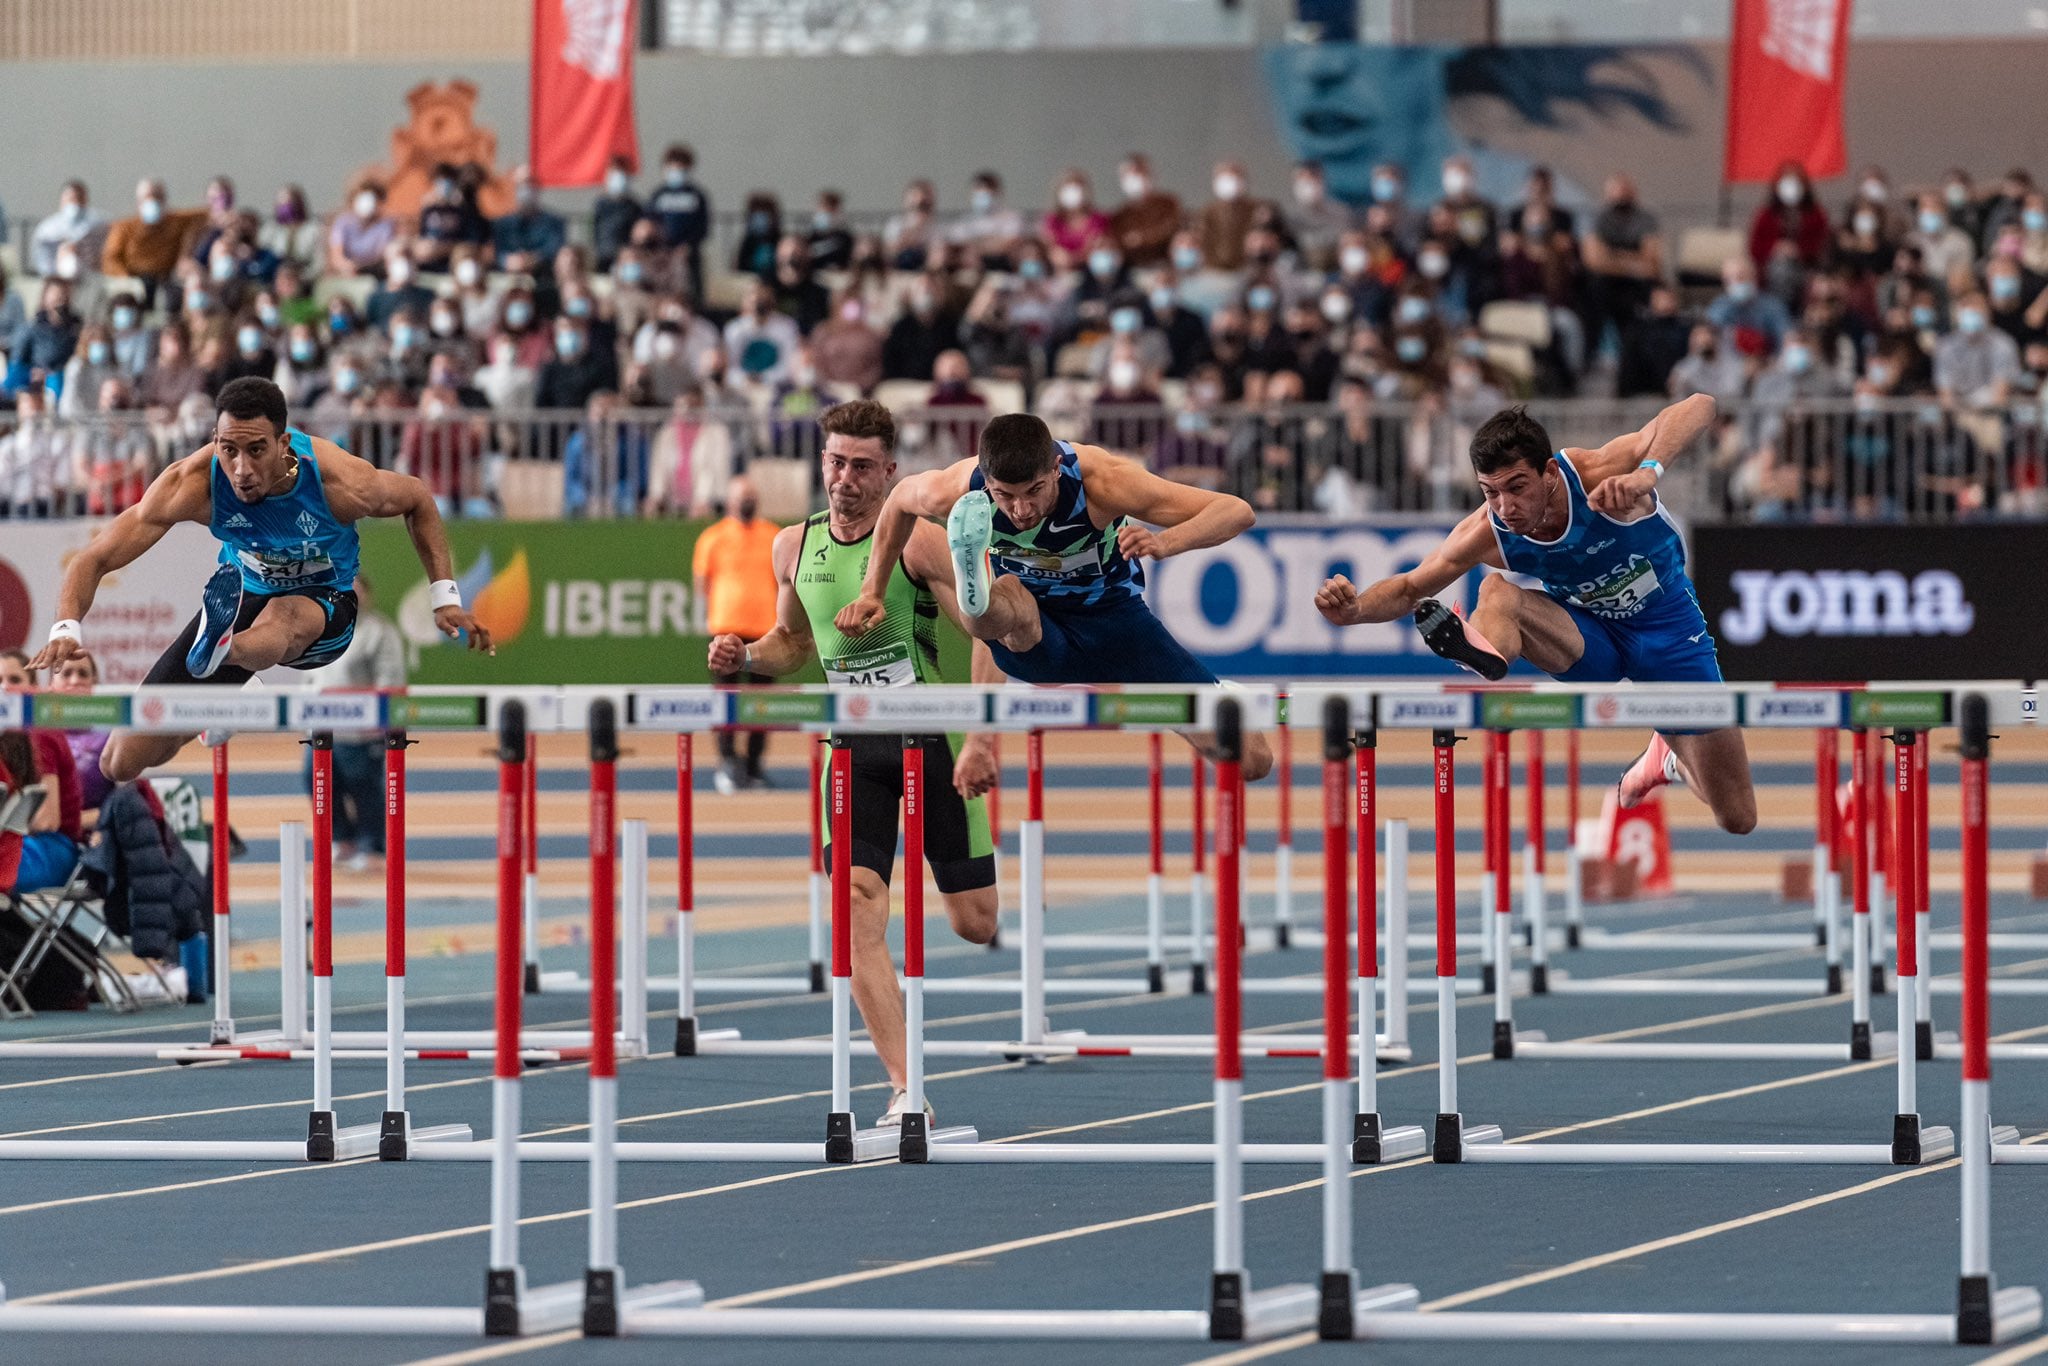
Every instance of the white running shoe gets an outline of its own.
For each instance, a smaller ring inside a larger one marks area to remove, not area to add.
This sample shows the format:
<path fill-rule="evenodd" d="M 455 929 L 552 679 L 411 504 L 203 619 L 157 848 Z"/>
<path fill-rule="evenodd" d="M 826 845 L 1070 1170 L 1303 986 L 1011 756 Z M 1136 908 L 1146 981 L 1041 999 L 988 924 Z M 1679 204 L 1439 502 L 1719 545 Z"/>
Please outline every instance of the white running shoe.
<path fill-rule="evenodd" d="M 956 504 L 947 519 L 947 538 L 953 561 L 957 599 L 964 614 L 977 619 L 987 611 L 991 600 L 991 572 L 988 552 L 992 537 L 993 502 L 985 489 L 966 493 Z"/>
<path fill-rule="evenodd" d="M 894 1091 L 889 1105 L 876 1122 L 876 1127 L 900 1127 L 902 1119 L 908 1108 L 908 1091 L 899 1089 Z M 935 1113 L 928 1097 L 923 1105 L 928 1131 L 935 1120 Z"/>

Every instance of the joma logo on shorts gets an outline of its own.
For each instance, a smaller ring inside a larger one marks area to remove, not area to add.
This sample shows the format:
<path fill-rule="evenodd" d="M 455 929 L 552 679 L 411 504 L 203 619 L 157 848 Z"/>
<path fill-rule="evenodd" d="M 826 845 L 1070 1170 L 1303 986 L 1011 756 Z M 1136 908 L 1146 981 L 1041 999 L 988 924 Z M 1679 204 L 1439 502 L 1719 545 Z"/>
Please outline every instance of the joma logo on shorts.
<path fill-rule="evenodd" d="M 1737 645 L 1756 645 L 1768 632 L 1784 636 L 1931 636 L 1967 634 L 1974 626 L 1975 612 L 1957 575 L 1935 569 L 1915 575 L 1910 581 L 1898 571 L 1737 572 L 1729 578 L 1739 603 L 1720 615 L 1722 637 Z"/>

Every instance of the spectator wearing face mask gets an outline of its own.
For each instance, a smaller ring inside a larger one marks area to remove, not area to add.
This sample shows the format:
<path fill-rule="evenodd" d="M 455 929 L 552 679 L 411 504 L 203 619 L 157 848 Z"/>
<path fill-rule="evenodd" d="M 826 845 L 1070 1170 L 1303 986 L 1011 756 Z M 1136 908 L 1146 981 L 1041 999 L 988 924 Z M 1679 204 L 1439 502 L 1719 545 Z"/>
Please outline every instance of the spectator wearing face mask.
<path fill-rule="evenodd" d="M 1782 298 L 1797 298 L 1806 274 L 1820 266 L 1829 248 L 1831 236 L 1825 211 L 1814 196 L 1809 178 L 1800 164 L 1789 160 L 1781 165 L 1769 192 L 1752 217 L 1748 237 L 1749 254 L 1763 281 Z"/>
<path fill-rule="evenodd" d="M 1385 161 L 1372 169 L 1369 182 L 1370 202 L 1367 209 L 1365 228 L 1386 238 L 1404 255 L 1411 255 L 1419 239 L 1422 223 L 1421 216 L 1408 200 L 1405 170 L 1396 164 Z"/>
<path fill-rule="evenodd" d="M 623 419 L 619 393 L 605 388 L 588 395 L 584 421 L 570 433 L 562 454 L 564 484 L 563 511 L 569 518 L 591 513 L 602 515 L 628 515 L 648 497 L 651 453 L 647 433 L 641 424 Z"/>
<path fill-rule="evenodd" d="M 1886 250 L 1886 261 L 1907 228 L 1906 218 L 1895 198 L 1889 176 L 1882 168 L 1874 165 L 1862 171 L 1854 194 L 1844 207 L 1837 220 L 1837 259 L 1854 241 L 1859 244 L 1854 250 L 1867 250 L 1865 243 L 1878 243 Z M 1881 271 L 1883 263 L 1878 261 L 1872 268 L 1873 273 Z"/>
<path fill-rule="evenodd" d="M 483 498 L 483 454 L 480 424 L 463 412 L 453 388 L 429 383 L 420 393 L 413 418 L 404 425 L 396 466 L 399 472 L 420 479 L 432 494 L 442 517 L 489 515 L 489 502 Z"/>
<path fill-rule="evenodd" d="M 381 275 L 389 249 L 400 233 L 397 221 L 384 211 L 384 188 L 380 181 L 366 180 L 352 192 L 347 209 L 335 215 L 328 232 L 326 272 L 332 276 Z"/>
<path fill-rule="evenodd" d="M 437 166 L 418 215 L 417 233 L 410 245 L 411 254 L 419 270 L 439 275 L 448 273 L 456 248 L 464 246 L 475 247 L 490 241 L 491 228 L 474 203 L 473 191 L 465 184 L 461 170 L 451 164 Z"/>
<path fill-rule="evenodd" d="M 143 282 L 145 306 L 154 304 L 157 290 L 169 279 L 186 247 L 207 219 L 204 210 L 170 210 L 163 181 L 151 177 L 137 184 L 135 216 L 111 224 L 100 260 L 104 274 L 138 279 Z"/>
<path fill-rule="evenodd" d="M 787 234 L 777 246 L 773 285 L 777 308 L 793 320 L 801 333 L 808 334 L 826 318 L 830 310 L 830 295 L 817 279 L 806 241 L 801 235 Z"/>
<path fill-rule="evenodd" d="M 782 381 L 802 338 L 795 320 L 777 310 L 774 291 L 768 283 L 757 280 L 749 284 L 741 311 L 725 325 L 723 347 L 741 374 L 770 386 Z"/>
<path fill-rule="evenodd" d="M 467 333 L 461 308 L 453 298 L 437 297 L 430 306 L 426 315 L 427 334 L 424 340 L 427 357 L 447 356 L 461 371 L 468 372 L 478 365 L 482 358 L 478 343 Z"/>
<path fill-rule="evenodd" d="M 1333 329 L 1324 319 L 1315 300 L 1304 299 L 1288 306 L 1284 322 L 1294 369 L 1301 377 L 1305 401 L 1312 403 L 1328 403 L 1340 366 L 1339 350 L 1332 345 Z"/>
<path fill-rule="evenodd" d="M 1126 260 L 1134 267 L 1144 269 L 1167 263 L 1173 238 L 1182 225 L 1182 206 L 1177 197 L 1157 185 L 1147 156 L 1133 151 L 1120 162 L 1118 182 L 1122 200 L 1111 218 L 1111 235 Z"/>
<path fill-rule="evenodd" d="M 960 343 L 973 374 L 1028 384 L 1033 376 L 1033 342 L 1011 317 L 1010 303 L 1016 287 L 1012 278 L 993 274 L 985 277 L 973 295 L 961 322 Z"/>
<path fill-rule="evenodd" d="M 1954 312 L 1954 330 L 1939 340 L 1934 351 L 1934 383 L 1945 405 L 1990 408 L 2004 405 L 2021 373 L 2019 348 L 2009 335 L 1990 326 L 1990 305 L 1984 293 L 1973 291 L 1958 299 Z"/>
<path fill-rule="evenodd" d="M 181 321 L 173 320 L 158 330 L 154 355 L 138 386 L 138 399 L 146 407 L 176 410 L 186 399 L 200 390 L 203 379 L 191 352 L 189 332 Z"/>
<path fill-rule="evenodd" d="M 1609 325 L 1624 333 L 1650 298 L 1652 288 L 1664 277 L 1663 238 L 1657 218 L 1641 207 L 1634 181 L 1626 175 L 1609 176 L 1603 190 L 1603 206 L 1585 232 L 1581 245 L 1588 288 L 1588 323 L 1595 342 Z"/>
<path fill-rule="evenodd" d="M 537 379 L 537 368 L 522 362 L 517 344 L 508 338 L 501 337 L 492 341 L 488 349 L 486 364 L 475 370 L 472 380 L 491 408 L 508 411 L 519 411 L 533 408 Z"/>
<path fill-rule="evenodd" d="M 125 379 L 136 380 L 147 370 L 155 354 L 155 330 L 144 324 L 141 306 L 129 296 L 117 296 L 107 311 L 108 327 L 111 347 L 116 366 Z"/>
<path fill-rule="evenodd" d="M 1146 297 L 1154 327 L 1165 337 L 1169 358 L 1162 371 L 1168 378 L 1185 379 L 1209 359 L 1208 331 L 1201 317 L 1181 301 L 1179 273 L 1169 268 L 1155 275 Z"/>
<path fill-rule="evenodd" d="M 2025 202 L 2036 190 L 2030 173 L 2025 167 L 2016 167 L 2007 171 L 1996 190 L 1981 202 L 1981 216 L 1976 236 L 1980 251 L 1988 255 L 2002 228 L 2019 223 Z"/>
<path fill-rule="evenodd" d="M 237 225 L 236 193 L 232 179 L 224 175 L 217 175 L 208 182 L 205 193 L 204 219 L 188 245 L 190 256 L 203 264 L 209 260 L 215 243 Z"/>
<path fill-rule="evenodd" d="M 1415 275 L 1429 291 L 1433 313 L 1447 324 L 1460 324 L 1469 318 L 1470 275 L 1460 264 L 1455 240 L 1432 235 L 1423 240 L 1415 256 Z"/>
<path fill-rule="evenodd" d="M 781 207 L 777 196 L 770 192 L 758 190 L 749 194 L 746 200 L 742 235 L 734 252 L 733 271 L 772 281 L 775 274 L 778 245 L 783 236 Z"/>
<path fill-rule="evenodd" d="M 1231 477 L 1235 492 L 1257 509 L 1269 511 L 1298 511 L 1306 508 L 1305 451 L 1308 438 L 1307 422 L 1300 409 L 1303 399 L 1301 377 L 1290 370 L 1282 369 L 1266 377 L 1258 394 L 1256 414 L 1238 426 L 1232 442 Z"/>
<path fill-rule="evenodd" d="M 257 235 L 257 242 L 276 257 L 280 263 L 294 263 L 302 277 L 318 273 L 324 257 L 324 231 L 310 214 L 303 189 L 298 184 L 286 184 L 276 194 L 271 219 L 262 224 Z"/>
<path fill-rule="evenodd" d="M 587 326 L 581 320 L 565 316 L 555 321 L 551 332 L 553 353 L 538 369 L 533 400 L 539 409 L 583 408 L 595 393 L 616 391 L 619 379 L 616 359 L 609 348 L 592 347 Z"/>
<path fill-rule="evenodd" d="M 1707 320 L 1722 331 L 1724 344 L 1734 350 L 1736 332 L 1746 330 L 1760 335 L 1766 352 L 1775 352 L 1791 325 L 1790 313 L 1776 296 L 1758 291 L 1756 268 L 1748 257 L 1730 257 L 1723 264 L 1723 292 L 1708 306 Z"/>
<path fill-rule="evenodd" d="M 885 378 L 922 380 L 929 377 L 940 353 L 956 346 L 961 314 L 952 302 L 948 280 L 942 272 L 928 271 L 920 275 L 909 294 L 908 307 L 890 329 L 883 344 L 882 363 Z"/>
<path fill-rule="evenodd" d="M 1040 235 L 1048 247 L 1054 269 L 1079 270 L 1098 246 L 1114 251 L 1109 217 L 1095 206 L 1089 177 L 1077 168 L 1069 168 L 1053 186 L 1053 204 L 1042 220 Z"/>
<path fill-rule="evenodd" d="M 1688 352 L 1690 335 L 1694 330 L 1680 313 L 1677 290 L 1661 283 L 1652 290 L 1647 310 L 1622 333 L 1617 380 L 1617 397 L 1626 397 L 1666 394 L 1673 369 Z"/>
<path fill-rule="evenodd" d="M 964 247 L 984 270 L 1006 270 L 1012 261 L 1017 244 L 1026 231 L 1022 215 L 1004 202 L 1001 177 L 992 170 L 982 170 L 975 175 L 970 188 L 968 211 L 955 220 L 948 230 L 948 239 Z"/>
<path fill-rule="evenodd" d="M 1139 458 L 1154 449 L 1166 430 L 1166 412 L 1155 381 L 1157 371 L 1147 366 L 1134 339 L 1120 336 L 1110 344 L 1099 378 L 1101 383 L 1092 398 L 1089 420 L 1082 439 L 1087 443 Z"/>
<path fill-rule="evenodd" d="M 659 221 L 667 247 L 679 251 L 692 302 L 699 302 L 704 298 L 702 248 L 711 228 L 711 198 L 694 176 L 694 150 L 686 144 L 671 144 L 664 153 L 659 187 L 648 197 L 648 212 Z"/>
<path fill-rule="evenodd" d="M 72 287 L 69 281 L 52 278 L 43 281 L 37 310 L 16 337 L 0 392 L 13 393 L 55 382 L 54 387 L 61 388 L 63 372 L 77 348 L 83 324 L 72 306 Z"/>
<path fill-rule="evenodd" d="M 0 511 L 8 516 L 44 518 L 69 515 L 69 451 L 64 432 L 50 419 L 48 392 L 39 385 L 22 387 L 13 394 L 14 428 L 0 437 Z"/>
<path fill-rule="evenodd" d="M 113 353 L 110 333 L 104 325 L 91 324 L 83 327 L 73 354 L 63 368 L 57 411 L 61 417 L 72 418 L 95 411 L 101 384 L 108 379 L 120 379 L 120 371 Z"/>
<path fill-rule="evenodd" d="M 1196 230 L 1203 268 L 1214 271 L 1235 272 L 1244 266 L 1244 246 L 1247 234 L 1253 226 L 1260 203 L 1249 196 L 1247 179 L 1242 162 L 1224 161 L 1216 164 L 1211 183 L 1213 198 L 1202 209 L 1197 219 Z"/>
<path fill-rule="evenodd" d="M 1184 401 L 1177 407 L 1170 422 L 1162 425 L 1151 466 L 1163 478 L 1197 487 L 1220 489 L 1224 484 L 1229 461 L 1230 427 L 1223 412 L 1225 384 L 1220 368 L 1213 363 L 1201 365 L 1190 375 Z"/>
<path fill-rule="evenodd" d="M 1105 299 L 1107 330 L 1088 350 L 1087 373 L 1098 381 L 1105 377 L 1112 355 L 1120 351 L 1133 355 L 1141 369 L 1149 373 L 1163 373 L 1173 359 L 1167 338 L 1150 315 L 1145 295 L 1132 286 L 1127 286 Z"/>
<path fill-rule="evenodd" d="M 393 317 L 402 310 L 411 310 L 423 316 L 436 298 L 434 291 L 419 283 L 416 275 L 417 267 L 411 259 L 403 242 L 395 242 L 388 253 L 382 279 L 365 300 L 363 322 L 372 332 L 385 329 Z"/>
<path fill-rule="evenodd" d="M 2048 295 L 2038 278 L 2030 280 L 2015 258 L 1997 258 L 1985 265 L 1984 288 L 1991 325 L 2012 338 L 2022 351 L 2034 341 L 2043 339 L 2042 323 L 2048 322 Z"/>
<path fill-rule="evenodd" d="M 819 193 L 804 235 L 816 270 L 837 271 L 848 269 L 852 260 L 854 237 L 844 218 L 844 196 L 837 189 L 823 189 Z"/>
<path fill-rule="evenodd" d="M 924 268 L 931 247 L 938 234 L 935 218 L 936 190 L 929 180 L 918 179 L 909 183 L 904 190 L 902 211 L 887 220 L 882 236 L 882 243 L 888 266 L 898 271 L 918 271 Z"/>
<path fill-rule="evenodd" d="M 298 323 L 290 326 L 271 378 L 285 395 L 288 405 L 294 408 L 308 406 L 326 384 L 326 355 L 319 338 L 318 329 L 307 323 Z"/>
<path fill-rule="evenodd" d="M 73 247 L 81 274 L 99 271 L 102 252 L 110 225 L 106 217 L 89 207 L 87 186 L 83 181 L 74 179 L 63 184 L 57 209 L 38 224 L 31 238 L 30 259 L 34 274 L 56 275 L 58 249 L 65 246 Z"/>
<path fill-rule="evenodd" d="M 1914 227 L 1904 241 L 1918 251 L 1926 275 L 1950 291 L 1968 287 L 1966 282 L 1975 265 L 1976 247 L 1973 235 L 1955 223 L 1942 201 L 1931 195 L 1922 195 L 1916 202 Z"/>
<path fill-rule="evenodd" d="M 609 272 L 634 227 L 647 214 L 647 208 L 632 190 L 632 160 L 624 155 L 615 155 L 609 161 L 599 194 L 592 202 L 592 245 L 598 269 Z"/>
<path fill-rule="evenodd" d="M 693 311 L 686 297 L 678 293 L 665 296 L 657 300 L 652 317 L 635 332 L 632 341 L 632 358 L 636 363 L 656 367 L 679 365 L 686 376 L 693 377 L 697 374 L 704 356 L 721 345 L 719 330 Z M 672 401 L 674 394 L 670 393 L 666 401 Z"/>
<path fill-rule="evenodd" d="M 1473 167 L 1468 157 L 1458 154 L 1444 159 L 1441 174 L 1442 197 L 1435 207 L 1448 211 L 1455 239 L 1470 251 L 1488 250 L 1497 237 L 1498 213 L 1494 204 L 1479 194 Z"/>
<path fill-rule="evenodd" d="M 1323 168 L 1318 161 L 1302 161 L 1294 167 L 1290 200 L 1282 208 L 1282 219 L 1304 266 L 1319 273 L 1326 273 L 1334 267 L 1338 241 L 1354 224 L 1348 207 L 1329 197 Z"/>
<path fill-rule="evenodd" d="M 268 334 L 251 316 L 246 316 L 236 325 L 231 352 L 222 371 L 222 384 L 244 376 L 270 379 L 277 366 L 278 358 Z"/>
<path fill-rule="evenodd" d="M 528 166 L 522 165 L 514 170 L 515 206 L 513 211 L 490 224 L 490 238 L 498 268 L 509 273 L 543 277 L 549 273 L 558 253 L 567 241 L 566 224 L 562 217 L 544 208 L 541 203 L 539 189 Z"/>
<path fill-rule="evenodd" d="M 100 383 L 94 411 L 99 419 L 73 431 L 73 482 L 83 491 L 85 514 L 93 516 L 112 516 L 136 504 L 160 467 L 146 424 L 134 411 L 132 390 L 122 378 L 110 377 Z"/>

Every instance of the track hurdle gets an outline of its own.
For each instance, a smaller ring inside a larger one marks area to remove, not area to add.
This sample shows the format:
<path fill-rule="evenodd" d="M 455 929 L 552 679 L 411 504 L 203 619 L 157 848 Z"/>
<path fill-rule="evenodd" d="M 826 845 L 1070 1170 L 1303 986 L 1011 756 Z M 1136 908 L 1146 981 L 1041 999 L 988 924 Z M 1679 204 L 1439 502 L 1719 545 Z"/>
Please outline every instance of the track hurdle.
<path fill-rule="evenodd" d="M 2041 1293 L 2032 1287 L 1998 1288 L 1991 1267 L 1989 1169 L 1994 1153 L 1988 1121 L 1988 899 L 1985 766 L 1989 751 L 1988 709 L 1983 695 L 1965 697 L 1961 711 L 1965 763 L 1964 820 L 1965 1062 L 1962 1081 L 1961 1242 L 1955 1309 L 1939 1313 L 1830 1313 L 1470 1311 L 1417 1314 L 1357 1305 L 1349 1318 L 1326 1310 L 1321 1326 L 1322 1337 L 1365 1340 L 1532 1341 L 1927 1343 L 1994 1344 L 2033 1332 L 2043 1322 Z M 1349 1214 L 1327 1208 L 1354 1200 L 1349 1183 L 1324 1183 L 1325 1227 Z M 1352 1267 L 1348 1246 L 1338 1273 Z"/>

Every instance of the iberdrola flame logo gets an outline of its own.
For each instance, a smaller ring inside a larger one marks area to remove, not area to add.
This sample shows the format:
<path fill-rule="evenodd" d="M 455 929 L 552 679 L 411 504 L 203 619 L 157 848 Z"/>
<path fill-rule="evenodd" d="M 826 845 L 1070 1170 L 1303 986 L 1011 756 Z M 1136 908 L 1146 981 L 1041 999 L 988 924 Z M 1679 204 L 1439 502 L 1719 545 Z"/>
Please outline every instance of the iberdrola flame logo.
<path fill-rule="evenodd" d="M 509 644 L 521 635 L 530 615 L 531 580 L 527 553 L 522 545 L 502 572 L 495 572 L 493 557 L 488 547 L 481 548 L 475 561 L 457 580 L 463 601 L 499 647 Z M 406 595 L 398 608 L 397 623 L 405 639 L 418 646 L 463 643 L 440 634 L 431 609 L 427 582 L 420 581 Z"/>

